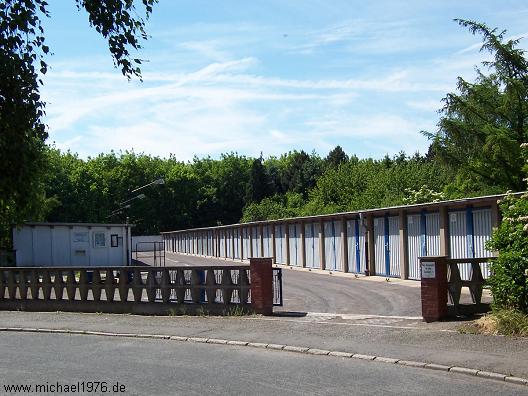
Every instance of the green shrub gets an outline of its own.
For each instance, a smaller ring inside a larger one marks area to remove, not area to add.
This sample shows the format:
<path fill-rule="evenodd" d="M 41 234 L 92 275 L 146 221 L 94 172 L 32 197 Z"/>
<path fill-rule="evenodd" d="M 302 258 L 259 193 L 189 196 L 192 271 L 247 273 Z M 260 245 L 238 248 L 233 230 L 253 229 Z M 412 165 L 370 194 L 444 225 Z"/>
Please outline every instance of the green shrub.
<path fill-rule="evenodd" d="M 528 269 L 528 196 L 524 195 L 519 198 L 508 195 L 500 205 L 503 219 L 499 227 L 494 233 L 488 244 L 488 248 L 499 251 L 499 256 L 491 263 L 491 274 L 489 281 L 494 302 L 494 309 L 514 309 L 528 314 L 528 277 L 526 273 Z"/>

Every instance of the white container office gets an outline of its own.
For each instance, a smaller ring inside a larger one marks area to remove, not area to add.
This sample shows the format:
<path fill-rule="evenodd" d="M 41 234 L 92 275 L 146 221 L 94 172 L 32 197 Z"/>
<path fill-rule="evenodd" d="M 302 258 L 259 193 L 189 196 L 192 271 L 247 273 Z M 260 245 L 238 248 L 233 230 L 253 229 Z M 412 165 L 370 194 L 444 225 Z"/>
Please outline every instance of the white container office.
<path fill-rule="evenodd" d="M 20 227 L 13 229 L 13 246 L 16 251 L 16 266 L 52 266 L 61 267 L 94 266 L 124 266 L 130 263 L 130 225 L 124 224 L 61 223 L 27 223 Z"/>

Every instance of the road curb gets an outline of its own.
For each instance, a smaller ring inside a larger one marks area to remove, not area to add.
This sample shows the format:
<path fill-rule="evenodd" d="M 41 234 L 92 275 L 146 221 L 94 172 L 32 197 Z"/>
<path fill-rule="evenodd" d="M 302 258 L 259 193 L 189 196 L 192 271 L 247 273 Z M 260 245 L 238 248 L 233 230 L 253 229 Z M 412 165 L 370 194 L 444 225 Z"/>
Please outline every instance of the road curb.
<path fill-rule="evenodd" d="M 216 344 L 248 347 L 280 351 L 284 351 L 317 356 L 330 356 L 345 359 L 358 359 L 423 369 L 442 371 L 458 374 L 468 375 L 480 379 L 506 382 L 523 386 L 528 386 L 528 379 L 504 374 L 464 367 L 454 366 L 449 366 L 438 364 L 406 360 L 389 357 L 384 357 L 372 355 L 356 354 L 350 352 L 325 350 L 313 348 L 269 343 L 250 342 L 237 340 L 229 340 L 213 338 L 189 337 L 172 335 L 150 334 L 118 333 L 112 332 L 80 330 L 34 328 L 0 327 L 0 332 L 17 332 L 84 335 L 129 338 L 158 339 L 163 340 L 209 344 Z"/>

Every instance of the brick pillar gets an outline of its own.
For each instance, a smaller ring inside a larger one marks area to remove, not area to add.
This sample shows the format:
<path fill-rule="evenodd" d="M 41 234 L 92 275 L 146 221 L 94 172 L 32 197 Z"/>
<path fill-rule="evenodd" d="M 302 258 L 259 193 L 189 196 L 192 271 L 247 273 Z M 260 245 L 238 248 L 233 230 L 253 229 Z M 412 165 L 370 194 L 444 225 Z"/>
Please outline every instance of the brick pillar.
<path fill-rule="evenodd" d="M 435 257 L 420 257 L 421 275 L 421 293 L 422 313 L 423 321 L 428 322 L 439 321 L 447 316 L 447 299 L 448 295 L 447 282 L 447 264 L 445 255 Z"/>
<path fill-rule="evenodd" d="M 251 303 L 253 310 L 257 313 L 264 315 L 271 315 L 273 312 L 273 277 L 272 258 L 250 258 L 251 299 Z"/>

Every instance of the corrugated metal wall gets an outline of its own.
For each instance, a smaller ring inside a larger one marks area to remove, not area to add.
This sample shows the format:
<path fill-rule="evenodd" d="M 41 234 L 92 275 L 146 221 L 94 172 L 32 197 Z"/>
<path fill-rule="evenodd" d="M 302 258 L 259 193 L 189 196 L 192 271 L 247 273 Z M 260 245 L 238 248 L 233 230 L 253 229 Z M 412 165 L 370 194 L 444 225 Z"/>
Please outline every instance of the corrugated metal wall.
<path fill-rule="evenodd" d="M 440 213 L 426 213 L 425 217 L 426 219 L 426 254 L 430 256 L 436 256 L 440 255 Z"/>
<path fill-rule="evenodd" d="M 388 217 L 389 235 L 389 255 L 390 267 L 390 271 L 389 276 L 400 277 L 401 273 L 400 254 L 400 245 L 399 222 L 399 216 L 394 216 L 392 217 Z"/>
<path fill-rule="evenodd" d="M 219 233 L 220 233 L 220 237 L 219 256 L 223 258 L 227 257 L 226 256 L 226 231 L 224 230 L 220 230 Z"/>
<path fill-rule="evenodd" d="M 293 219 L 261 224 L 235 225 L 213 229 L 199 229 L 175 232 L 164 236 L 167 251 L 175 251 L 190 254 L 245 259 L 251 255 L 255 257 L 274 256 L 277 263 L 286 264 L 288 256 L 290 265 L 300 267 L 305 253 L 305 267 L 310 268 L 320 268 L 321 264 L 320 248 L 324 247 L 325 269 L 333 271 L 344 271 L 343 243 L 347 244 L 348 272 L 363 273 L 367 266 L 367 235 L 366 230 L 368 222 L 364 219 L 360 220 L 352 214 L 336 214 L 329 217 Z M 488 257 L 493 255 L 484 247 L 492 232 L 492 218 L 494 209 L 458 202 L 450 207 L 444 203 L 438 206 L 428 205 L 412 210 L 423 210 L 419 213 L 409 213 L 404 209 L 389 208 L 385 211 L 374 212 L 372 233 L 374 243 L 372 262 L 375 275 L 396 277 L 400 276 L 404 258 L 409 258 L 409 279 L 420 279 L 419 256 L 435 256 L 440 254 L 440 225 L 441 221 L 439 211 L 443 205 L 447 209 L 446 242 L 450 257 L 457 258 Z M 402 211 L 405 216 L 407 239 L 407 250 L 404 255 L 400 250 L 400 218 Z M 462 279 L 470 279 L 470 265 L 460 264 Z M 342 226 L 346 224 L 346 239 L 342 238 Z M 302 240 L 301 235 L 304 231 L 305 251 L 302 253 Z M 323 241 L 318 241 L 322 225 L 324 237 Z M 488 268 L 483 267 L 483 275 L 487 277 Z M 488 203 L 494 208 L 495 201 Z M 285 244 L 288 233 L 289 245 Z"/>
<path fill-rule="evenodd" d="M 473 257 L 472 245 L 468 245 L 467 222 L 467 211 L 453 211 L 448 213 L 449 219 L 449 230 L 450 252 L 450 258 L 469 258 Z M 469 280 L 471 267 L 470 264 L 462 264 L 459 264 L 461 278 L 464 280 Z"/>
<path fill-rule="evenodd" d="M 276 262 L 282 264 L 286 264 L 286 249 L 285 228 L 285 224 L 279 224 L 275 226 L 275 230 L 276 252 Z"/>
<path fill-rule="evenodd" d="M 227 258 L 233 258 L 233 254 L 232 243 L 233 240 L 232 235 L 232 229 L 227 229 L 226 232 L 226 240 L 227 244 L 226 255 Z"/>
<path fill-rule="evenodd" d="M 252 234 L 252 257 L 261 257 L 260 231 L 258 226 L 253 226 L 252 228 L 251 226 Z"/>
<path fill-rule="evenodd" d="M 207 240 L 207 255 L 210 256 L 214 256 L 214 252 L 213 245 L 214 247 L 213 238 L 213 231 L 211 230 L 212 231 L 208 231 Z"/>
<path fill-rule="evenodd" d="M 243 259 L 248 259 L 250 252 L 250 239 L 249 234 L 250 236 L 250 231 L 249 227 L 243 227 Z"/>
<path fill-rule="evenodd" d="M 480 209 L 478 210 L 473 210 L 473 239 L 474 253 L 475 257 L 492 257 L 493 253 L 485 248 L 485 243 L 491 238 L 492 230 L 492 224 L 491 209 Z M 489 277 L 489 265 L 485 263 L 480 265 L 484 278 Z"/>
<path fill-rule="evenodd" d="M 320 268 L 320 261 L 319 234 L 320 226 L 318 222 L 313 222 L 311 223 L 305 223 L 304 227 L 305 229 L 305 252 L 306 262 L 305 264 L 307 268 Z"/>
<path fill-rule="evenodd" d="M 361 225 L 359 220 L 347 220 L 347 238 L 348 256 L 349 272 L 356 273 L 363 273 L 366 269 L 365 237 L 365 228 Z"/>
<path fill-rule="evenodd" d="M 378 217 L 374 218 L 375 267 L 376 274 L 391 277 L 398 277 L 400 276 L 399 229 L 399 216 L 392 216 L 390 217 Z"/>
<path fill-rule="evenodd" d="M 385 217 L 378 217 L 374 219 L 374 231 L 373 229 L 374 237 L 375 267 L 375 271 L 377 275 L 383 275 L 387 276 L 387 270 L 385 260 Z"/>
<path fill-rule="evenodd" d="M 485 242 L 490 239 L 492 232 L 492 228 L 491 209 L 475 209 L 469 208 L 463 211 L 453 211 L 449 212 L 449 229 L 450 251 L 450 258 L 457 258 L 491 257 L 493 253 L 485 249 Z M 459 264 L 462 280 L 469 280 L 471 275 L 471 268 L 470 264 Z M 489 269 L 487 265 L 483 265 L 482 270 L 482 274 L 486 279 L 489 275 Z"/>
<path fill-rule="evenodd" d="M 419 257 L 423 256 L 422 252 L 425 246 L 422 245 L 421 215 L 419 214 L 407 215 L 408 252 L 409 268 L 409 279 L 420 279 L 420 272 Z"/>
<path fill-rule="evenodd" d="M 263 253 L 263 257 L 273 257 L 272 246 L 271 225 L 264 225 L 263 228 L 263 246 L 264 248 Z"/>
<path fill-rule="evenodd" d="M 440 220 L 439 213 L 423 213 L 408 215 L 407 218 L 408 249 L 409 271 L 409 279 L 420 279 L 421 275 L 420 270 L 419 257 L 424 256 L 435 256 L 440 254 Z"/>
<path fill-rule="evenodd" d="M 301 266 L 301 242 L 300 233 L 301 235 L 300 227 L 300 223 L 294 223 L 288 225 L 289 247 L 289 251 L 290 265 L 295 266 Z"/>
<path fill-rule="evenodd" d="M 341 236 L 342 226 L 342 222 L 333 220 L 324 222 L 324 232 L 325 254 L 325 265 L 327 270 L 339 271 L 343 271 L 342 253 L 343 249 Z"/>

